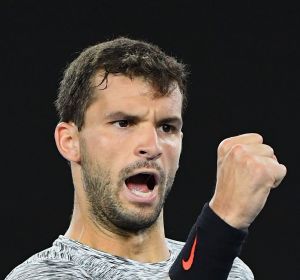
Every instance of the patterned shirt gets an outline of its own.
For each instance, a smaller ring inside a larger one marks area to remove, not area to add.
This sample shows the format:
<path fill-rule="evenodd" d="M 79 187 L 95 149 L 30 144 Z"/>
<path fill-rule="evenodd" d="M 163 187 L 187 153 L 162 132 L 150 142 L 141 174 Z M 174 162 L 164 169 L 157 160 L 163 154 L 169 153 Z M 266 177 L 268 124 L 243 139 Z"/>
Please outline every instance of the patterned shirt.
<path fill-rule="evenodd" d="M 129 280 L 153 280 L 168 279 L 168 271 L 185 243 L 168 239 L 167 242 L 170 253 L 169 259 L 165 261 L 156 263 L 141 263 L 136 261 L 115 256 L 91 248 L 78 242 L 67 238 L 61 235 L 54 241 L 53 246 L 45 250 L 34 255 L 14 269 L 4 280 L 35 280 L 60 279 L 69 280 L 74 279 Z M 228 280 L 238 279 L 249 280 L 254 280 L 252 272 L 244 262 L 237 257 L 234 261 Z"/>

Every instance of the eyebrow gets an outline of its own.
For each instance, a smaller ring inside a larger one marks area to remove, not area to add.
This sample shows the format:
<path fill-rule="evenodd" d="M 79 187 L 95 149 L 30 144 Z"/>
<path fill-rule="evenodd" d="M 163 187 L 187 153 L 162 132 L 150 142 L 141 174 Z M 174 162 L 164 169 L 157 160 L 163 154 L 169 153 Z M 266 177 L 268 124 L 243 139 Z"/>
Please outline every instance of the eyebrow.
<path fill-rule="evenodd" d="M 115 111 L 117 112 L 112 112 L 105 115 L 105 118 L 108 119 L 116 119 L 114 120 L 123 119 L 136 120 L 140 119 L 140 117 L 136 115 L 134 115 L 120 111 Z"/>
<path fill-rule="evenodd" d="M 164 118 L 159 121 L 159 123 L 162 123 L 173 124 L 181 128 L 183 124 L 183 122 L 181 118 L 177 117 L 167 117 L 169 118 Z"/>
<path fill-rule="evenodd" d="M 134 121 L 138 122 L 141 118 L 140 116 L 120 111 L 115 111 L 117 112 L 112 112 L 105 115 L 105 118 L 109 120 L 114 119 L 112 120 L 126 119 L 134 122 Z M 180 117 L 175 116 L 173 117 L 169 117 L 163 118 L 159 120 L 159 123 L 170 123 L 178 125 L 180 127 L 182 127 L 183 123 L 182 118 Z"/>

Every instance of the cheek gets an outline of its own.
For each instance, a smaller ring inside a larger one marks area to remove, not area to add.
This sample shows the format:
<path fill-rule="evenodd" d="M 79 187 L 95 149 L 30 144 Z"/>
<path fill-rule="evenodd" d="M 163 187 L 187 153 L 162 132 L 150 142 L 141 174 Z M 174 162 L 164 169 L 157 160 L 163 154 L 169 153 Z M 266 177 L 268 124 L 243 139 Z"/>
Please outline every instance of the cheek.
<path fill-rule="evenodd" d="M 169 142 L 165 143 L 165 152 L 167 156 L 168 159 L 170 159 L 170 164 L 174 166 L 178 166 L 178 164 L 181 152 L 182 146 L 182 142 L 180 141 L 167 141 Z"/>
<path fill-rule="evenodd" d="M 129 144 L 133 141 L 126 141 L 121 137 L 112 137 L 112 134 L 107 135 L 102 133 L 101 136 L 92 138 L 90 144 L 91 152 L 94 157 L 103 165 L 103 164 L 113 172 L 118 172 L 120 168 L 124 167 L 124 164 L 129 156 L 131 149 Z"/>
<path fill-rule="evenodd" d="M 120 147 L 119 139 L 116 140 L 116 139 L 102 133 L 102 134 L 90 136 L 88 139 L 88 145 L 89 153 L 93 159 L 101 164 L 110 165 L 110 162 L 114 161 L 115 155 L 119 154 L 118 153 L 119 145 Z"/>

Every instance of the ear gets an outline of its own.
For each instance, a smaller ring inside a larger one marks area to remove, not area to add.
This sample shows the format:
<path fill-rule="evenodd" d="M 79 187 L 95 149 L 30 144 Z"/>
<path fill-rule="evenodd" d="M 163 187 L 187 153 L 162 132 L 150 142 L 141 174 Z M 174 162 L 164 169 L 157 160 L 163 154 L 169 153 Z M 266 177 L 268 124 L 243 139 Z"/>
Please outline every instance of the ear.
<path fill-rule="evenodd" d="M 56 127 L 54 136 L 55 138 L 56 145 L 60 153 L 63 157 L 69 161 L 78 163 L 80 160 L 80 150 L 79 145 L 78 130 L 77 126 L 73 123 L 60 122 Z"/>

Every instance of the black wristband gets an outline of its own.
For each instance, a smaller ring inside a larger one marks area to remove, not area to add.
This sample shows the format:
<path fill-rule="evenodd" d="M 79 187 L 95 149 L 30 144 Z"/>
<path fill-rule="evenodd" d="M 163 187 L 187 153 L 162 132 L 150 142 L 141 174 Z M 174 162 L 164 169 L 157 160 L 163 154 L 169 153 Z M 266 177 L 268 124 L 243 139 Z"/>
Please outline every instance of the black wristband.
<path fill-rule="evenodd" d="M 245 239 L 247 235 L 247 231 L 243 231 L 232 227 L 226 223 L 212 211 L 207 202 L 202 210 L 202 211 L 189 234 L 187 241 L 171 268 L 169 272 L 169 275 L 172 280 L 176 280 L 183 279 L 188 280 L 193 279 L 204 280 L 208 279 L 219 280 L 227 279 L 234 260 L 240 253 Z"/>

